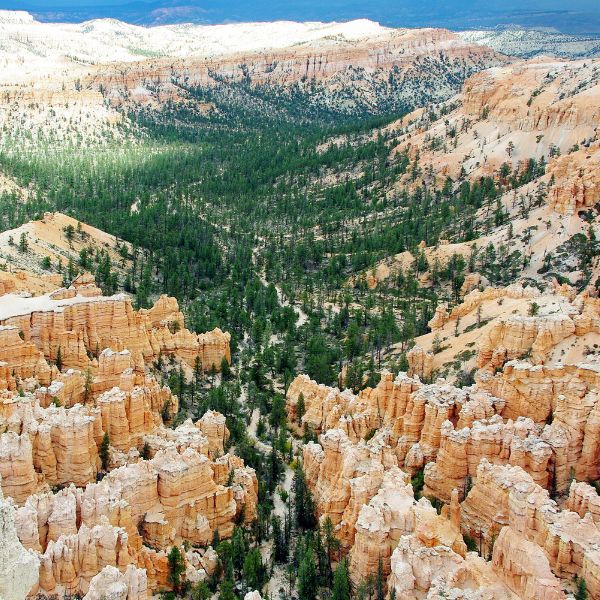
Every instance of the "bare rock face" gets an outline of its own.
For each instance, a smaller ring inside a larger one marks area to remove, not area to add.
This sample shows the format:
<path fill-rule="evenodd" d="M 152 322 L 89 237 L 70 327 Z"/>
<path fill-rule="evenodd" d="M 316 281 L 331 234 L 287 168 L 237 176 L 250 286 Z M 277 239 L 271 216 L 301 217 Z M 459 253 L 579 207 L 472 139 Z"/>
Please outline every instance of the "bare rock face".
<path fill-rule="evenodd" d="M 7 423 L 8 432 L 0 435 L 0 473 L 4 474 L 3 489 L 21 505 L 28 496 L 45 484 L 53 486 L 73 483 L 81 487 L 95 479 L 100 468 L 99 449 L 104 433 L 108 433 L 112 449 L 126 453 L 141 445 L 142 436 L 162 425 L 161 413 L 166 401 L 177 410 L 177 399 L 172 397 L 168 388 L 159 386 L 153 378 L 146 377 L 143 386 L 134 386 L 128 393 L 116 387 L 96 398 L 97 406 L 76 404 L 69 409 L 51 404 L 45 408 L 40 406 L 39 399 L 45 400 L 48 392 L 43 390 L 36 398 L 29 395 L 15 396 Z M 53 383 L 49 388 L 51 393 L 57 387 Z"/>
<path fill-rule="evenodd" d="M 33 584 L 39 593 L 133 600 L 144 600 L 150 592 L 169 587 L 167 554 L 172 545 L 187 542 L 207 546 L 216 530 L 223 538 L 231 535 L 235 519 L 253 520 L 257 515 L 258 484 L 254 470 L 244 466 L 242 459 L 224 453 L 229 434 L 224 416 L 212 410 L 195 423 L 189 420 L 174 429 L 167 429 L 162 421 L 178 412 L 178 398 L 146 371 L 146 363 L 168 354 L 191 368 L 219 369 L 223 359 L 230 361 L 229 335 L 218 330 L 200 336 L 187 330 L 176 300 L 164 296 L 148 311 L 134 311 L 127 295 L 103 297 L 90 276 L 83 274 L 69 288 L 38 296 L 4 294 L 0 309 L 0 486 L 19 508 L 0 500 L 0 531 L 4 522 L 7 535 L 0 535 L 0 594 L 6 600 L 23 598 Z M 189 555 L 190 577 L 214 571 L 215 561 L 207 551 L 199 559 L 196 552 Z M 100 448 L 106 433 L 109 439 L 109 473 L 101 472 Z M 26 565 L 30 571 L 16 582 L 5 578 L 4 566 L 14 571 Z M 3 550 L 11 554 L 10 560 L 1 559 Z"/>
<path fill-rule="evenodd" d="M 158 428 L 143 437 L 143 441 L 149 450 L 149 454 L 148 458 L 153 458 L 159 450 L 165 450 L 170 447 L 175 447 L 179 453 L 188 448 L 192 448 L 200 454 L 208 455 L 209 451 L 209 443 L 207 438 L 198 426 L 198 421 L 195 425 L 190 418 L 183 423 L 174 429 L 164 428 L 165 427 Z"/>
<path fill-rule="evenodd" d="M 528 356 L 535 365 L 544 363 L 547 353 L 561 341 L 575 334 L 575 322 L 567 315 L 561 314 L 536 317 L 513 316 L 495 322 L 491 329 L 487 331 L 480 344 L 477 363 L 479 368 L 492 369 L 501 365 L 508 360 L 518 359 Z"/>
<path fill-rule="evenodd" d="M 250 518 L 255 517 L 258 487 L 254 470 L 245 468 L 238 457 L 233 486 L 229 487 L 216 482 L 212 462 L 190 446 L 179 451 L 174 443 L 158 451 L 152 460 L 142 461 L 112 470 L 101 482 L 88 484 L 85 488 L 76 488 L 72 485 L 55 494 L 45 492 L 31 495 L 17 513 L 17 528 L 20 539 L 28 547 L 41 554 L 40 587 L 46 594 L 59 590 L 86 594 L 94 576 L 107 566 L 117 566 L 126 579 L 118 578 L 114 582 L 120 589 L 127 582 L 129 594 L 145 594 L 145 586 L 135 570 L 129 576 L 125 570 L 130 564 L 147 569 L 147 589 L 167 585 L 166 554 L 171 545 L 185 538 L 194 544 L 207 545 L 216 529 L 223 538 L 231 535 L 234 519 L 244 505 Z M 150 552 L 143 542 L 157 549 Z M 98 585 L 106 579 L 100 578 Z"/>
<path fill-rule="evenodd" d="M 526 415 L 541 426 L 551 420 L 539 436 L 553 448 L 554 457 L 551 475 L 557 490 L 565 491 L 573 475 L 579 480 L 598 479 L 600 475 L 598 464 L 598 440 L 600 433 L 600 407 L 597 402 L 600 385 L 600 375 L 596 366 L 583 364 L 575 365 L 532 365 L 526 362 L 510 361 L 505 366 L 503 371 L 494 376 L 483 373 L 478 377 L 478 387 L 486 389 L 505 400 L 506 404 L 501 413 L 503 418 L 513 419 L 519 414 Z M 536 479 L 536 483 L 544 484 Z"/>
<path fill-rule="evenodd" d="M 448 322 L 449 318 L 449 314 L 446 305 L 441 304 L 436 307 L 435 315 L 432 318 L 428 323 L 428 327 L 433 331 L 442 327 Z"/>
<path fill-rule="evenodd" d="M 391 558 L 391 572 L 388 581 L 388 589 L 394 592 L 397 598 L 416 600 L 423 598 L 430 600 L 440 600 L 444 598 L 453 598 L 468 600 L 512 600 L 517 598 L 496 575 L 489 564 L 472 552 L 463 557 L 444 545 L 430 546 L 423 545 L 416 536 L 402 536 Z"/>
<path fill-rule="evenodd" d="M 350 554 L 350 568 L 353 581 L 357 584 L 367 579 L 368 575 L 376 572 L 381 560 L 384 576 L 389 575 L 391 568 L 391 556 L 403 536 L 412 535 L 425 547 L 446 546 L 464 557 L 466 549 L 460 530 L 460 508 L 458 504 L 458 496 L 454 494 L 452 506 L 441 517 L 426 498 L 416 503 L 407 475 L 395 466 L 385 472 L 380 488 L 377 493 L 369 502 L 361 508 L 355 527 L 355 541 Z"/>
<path fill-rule="evenodd" d="M 560 582 L 551 571 L 547 558 L 540 547 L 536 543 L 529 541 L 506 526 L 501 531 L 494 545 L 493 564 L 496 571 L 506 583 L 508 587 L 520 597 L 535 600 L 560 600 L 566 597 L 561 588 Z"/>
<path fill-rule="evenodd" d="M 536 288 L 524 287 L 519 284 L 514 284 L 504 287 L 494 287 L 488 286 L 481 290 L 475 288 L 468 292 L 463 298 L 463 302 L 454 307 L 450 313 L 448 320 L 453 321 L 476 311 L 481 305 L 484 302 L 492 300 L 501 300 L 505 298 L 515 299 L 530 298 L 534 298 L 538 296 L 539 292 Z M 476 274 L 469 274 L 477 277 L 472 277 L 471 281 L 485 282 L 485 278 L 480 277 Z"/>
<path fill-rule="evenodd" d="M 384 474 L 379 490 L 360 510 L 355 526 L 355 540 L 351 551 L 350 568 L 353 579 L 357 584 L 364 580 L 371 573 L 377 572 L 380 559 L 386 576 L 390 571 L 390 557 L 401 536 L 414 531 L 415 523 L 413 492 L 408 480 L 408 476 L 395 466 Z"/>
<path fill-rule="evenodd" d="M 387 442 L 387 435 L 383 431 L 367 442 L 363 441 L 354 444 L 343 430 L 333 428 L 321 436 L 321 445 L 312 443 L 305 446 L 303 456 L 307 482 L 313 491 L 316 501 L 318 516 L 328 516 L 339 531 L 338 536 L 343 545 L 348 548 L 353 544 L 355 523 L 362 505 L 368 503 L 380 487 L 385 466 L 397 465 L 397 460 L 393 451 Z"/>
<path fill-rule="evenodd" d="M 35 377 L 42 383 L 49 383 L 50 368 L 33 342 L 24 341 L 21 336 L 22 335 L 18 327 L 6 325 L 0 327 L 0 359 L 10 371 L 22 379 L 30 377 Z"/>
<path fill-rule="evenodd" d="M 318 384 L 304 375 L 299 375 L 290 386 L 287 397 L 287 408 L 290 419 L 295 425 L 299 425 L 296 412 L 298 399 L 302 393 L 305 405 L 305 412 L 299 424 L 308 425 L 317 432 L 335 428 L 344 430 L 350 439 L 355 440 L 361 439 L 386 424 L 397 429 L 406 410 L 412 393 L 421 387 L 422 383 L 401 373 L 394 379 L 392 373 L 382 373 L 381 379 L 375 388 L 366 388 L 356 397 L 349 389 L 342 392 L 337 389 Z"/>
<path fill-rule="evenodd" d="M 585 578 L 591 596 L 596 598 L 600 591 L 598 584 L 599 560 L 596 549 L 600 539 L 600 532 L 589 512 L 583 517 L 569 510 L 560 510 L 555 502 L 549 498 L 548 492 L 536 484 L 528 474 L 519 467 L 493 466 L 482 460 L 475 485 L 462 505 L 462 525 L 474 538 L 481 538 L 484 548 L 493 546 L 493 564 L 514 592 L 527 596 L 536 587 L 561 590 L 550 573 L 561 579 L 570 580 L 576 573 Z M 552 598 L 555 591 L 548 591 Z M 502 535 L 502 544 L 497 545 Z"/>
<path fill-rule="evenodd" d="M 0 295 L 2 295 L 14 292 L 16 289 L 16 284 L 12 279 L 2 278 L 0 280 Z"/>
<path fill-rule="evenodd" d="M 0 489 L 0 597 L 4 600 L 24 600 L 28 593 L 37 586 L 38 576 L 39 560 L 34 552 L 26 550 L 18 539 L 15 527 L 15 510 L 9 501 L 4 499 Z"/>
<path fill-rule="evenodd" d="M 541 428 L 537 428 L 531 420 L 521 418 L 505 423 L 497 414 L 493 418 L 476 420 L 470 428 L 455 429 L 451 422 L 447 421 L 442 425 L 440 449 L 435 461 L 428 464 L 425 470 L 425 494 L 434 496 L 446 502 L 449 501 L 453 489 L 461 490 L 461 495 L 468 493 L 468 488 L 477 476 L 477 470 L 482 457 L 495 464 L 508 464 L 520 466 L 531 475 L 535 482 L 546 489 L 550 480 L 550 463 L 552 456 L 552 447 L 540 438 Z"/>
<path fill-rule="evenodd" d="M 486 288 L 489 286 L 489 282 L 486 277 L 478 273 L 468 273 L 465 277 L 463 284 L 460 291 L 461 296 L 464 297 L 472 291 L 479 288 Z"/>
<path fill-rule="evenodd" d="M 53 592 L 73 594 L 86 593 L 93 577 L 106 566 L 113 565 L 125 568 L 132 562 L 127 535 L 123 529 L 110 526 L 106 521 L 89 529 L 85 524 L 74 534 L 61 536 L 55 541 L 50 541 L 45 551 L 41 556 L 40 577 L 40 589 L 47 593 Z"/>
<path fill-rule="evenodd" d="M 156 307 L 147 311 L 134 311 L 129 297 L 123 294 L 107 297 L 100 296 L 92 289 L 80 286 L 69 291 L 28 298 L 8 295 L 3 297 L 5 303 L 0 313 L 0 325 L 17 329 L 3 329 L 8 344 L 13 347 L 12 356 L 24 356 L 16 362 L 24 366 L 23 377 L 30 377 L 39 358 L 34 349 L 38 349 L 46 359 L 56 361 L 60 349 L 62 366 L 83 370 L 89 366 L 88 352 L 98 354 L 107 347 L 117 351 L 127 348 L 134 355 L 141 355 L 146 362 L 156 360 L 161 353 L 175 356 L 193 368 L 198 360 L 205 371 L 211 370 L 213 363 L 218 371 L 223 357 L 230 363 L 229 334 L 216 329 L 212 332 L 197 335 L 184 328 L 183 315 L 179 312 L 176 300 L 164 297 L 158 300 Z"/>
<path fill-rule="evenodd" d="M 504 365 L 503 371 L 492 377 L 482 373 L 478 380 L 478 387 L 488 390 L 492 394 L 505 400 L 505 406 L 502 412 L 503 419 L 515 419 L 520 416 L 527 417 L 539 424 L 545 423 L 553 411 L 557 408 L 558 396 L 572 397 L 580 402 L 587 394 L 600 388 L 600 374 L 592 367 L 584 365 L 540 365 L 536 366 L 524 361 L 510 361 Z"/>
<path fill-rule="evenodd" d="M 34 468 L 32 456 L 32 443 L 27 435 L 21 436 L 14 432 L 8 432 L 0 436 L 0 463 L 1 489 L 7 496 L 11 497 L 18 503 L 24 502 L 28 496 L 36 491 L 38 486 L 38 478 Z"/>
<path fill-rule="evenodd" d="M 433 368 L 433 353 L 424 351 L 420 346 L 414 346 L 407 354 L 407 359 L 409 364 L 408 377 L 414 377 L 416 376 L 423 380 L 428 381 L 431 379 Z M 433 330 L 435 326 L 432 326 L 430 321 L 430 326 Z"/>
<path fill-rule="evenodd" d="M 567 215 L 577 214 L 580 210 L 590 209 L 596 203 L 600 194 L 600 176 L 597 169 L 592 166 L 600 161 L 600 143 L 596 142 L 588 148 L 582 148 L 574 152 L 551 159 L 548 164 L 547 173 L 554 183 L 550 187 L 547 201 L 551 208 L 560 214 Z"/>
<path fill-rule="evenodd" d="M 215 457 L 223 454 L 225 445 L 230 435 L 229 431 L 226 426 L 226 421 L 225 416 L 215 411 L 207 411 L 199 420 L 195 425 L 206 437 L 208 441 L 208 451 L 210 456 Z"/>
<path fill-rule="evenodd" d="M 147 597 L 147 579 L 145 570 L 136 568 L 132 565 L 128 566 L 123 574 L 115 567 L 108 565 L 92 578 L 87 594 L 84 596 L 84 600 L 145 600 Z"/>
<path fill-rule="evenodd" d="M 583 518 L 589 513 L 596 524 L 600 525 L 600 497 L 594 487 L 584 482 L 578 482 L 574 480 L 571 485 L 568 498 L 565 507 L 569 510 L 578 514 Z"/>
<path fill-rule="evenodd" d="M 161 413 L 166 404 L 169 415 L 177 412 L 177 399 L 171 395 L 170 390 L 166 387 L 162 387 L 153 379 L 148 378 L 145 386 L 136 386 L 130 391 L 124 391 L 120 388 L 114 388 L 100 395 L 97 400 L 97 404 L 100 410 L 103 430 L 109 434 L 111 445 L 122 452 L 139 445 L 142 437 L 162 424 Z"/>

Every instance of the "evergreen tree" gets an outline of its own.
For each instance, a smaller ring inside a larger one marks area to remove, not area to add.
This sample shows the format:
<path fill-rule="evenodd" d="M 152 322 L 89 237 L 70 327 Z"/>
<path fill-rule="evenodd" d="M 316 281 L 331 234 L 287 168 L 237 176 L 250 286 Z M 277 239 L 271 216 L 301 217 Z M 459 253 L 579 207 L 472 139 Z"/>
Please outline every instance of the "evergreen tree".
<path fill-rule="evenodd" d="M 90 368 L 87 368 L 85 373 L 84 388 L 83 400 L 84 404 L 88 402 L 90 398 L 91 390 L 91 386 L 93 378 Z"/>
<path fill-rule="evenodd" d="M 350 592 L 350 583 L 347 562 L 344 558 L 338 565 L 335 571 L 333 581 L 333 587 L 331 596 L 331 600 L 350 600 L 351 595 Z"/>
<path fill-rule="evenodd" d="M 243 567 L 243 573 L 244 581 L 248 589 L 253 590 L 260 590 L 263 586 L 266 573 L 263 565 L 259 548 L 254 548 L 248 552 L 244 560 Z"/>
<path fill-rule="evenodd" d="M 19 248 L 20 253 L 26 253 L 28 250 L 28 242 L 26 233 L 22 232 L 20 236 L 18 249 Z"/>
<path fill-rule="evenodd" d="M 376 600 L 385 600 L 385 596 L 384 587 L 385 583 L 384 580 L 383 567 L 383 563 L 381 558 L 379 558 L 376 579 Z"/>
<path fill-rule="evenodd" d="M 148 460 L 150 456 L 151 449 L 149 443 L 146 441 L 143 446 L 140 456 L 143 460 Z"/>
<path fill-rule="evenodd" d="M 230 365 L 226 358 L 224 356 L 221 361 L 220 368 L 223 380 L 227 380 L 231 378 L 232 374 Z"/>
<path fill-rule="evenodd" d="M 234 583 L 229 577 L 221 583 L 220 587 L 219 596 L 218 595 L 219 600 L 238 600 L 238 598 L 234 591 Z"/>
<path fill-rule="evenodd" d="M 196 584 L 193 587 L 190 594 L 192 600 L 209 600 L 213 594 L 209 587 L 205 581 L 201 581 Z"/>
<path fill-rule="evenodd" d="M 311 529 L 316 525 L 315 507 L 311 492 L 306 483 L 304 471 L 300 463 L 296 469 L 293 485 L 294 493 L 296 523 L 298 527 L 305 529 Z"/>
<path fill-rule="evenodd" d="M 285 530 L 282 528 L 281 519 L 278 515 L 274 515 L 271 520 L 271 527 L 273 540 L 274 556 L 275 562 L 282 563 L 286 561 L 288 556 L 288 544 L 286 539 Z"/>
<path fill-rule="evenodd" d="M 240 572 L 244 566 L 244 561 L 247 551 L 247 546 L 242 528 L 235 526 L 231 540 L 232 548 L 232 558 L 235 569 Z"/>
<path fill-rule="evenodd" d="M 302 418 L 305 413 L 305 399 L 303 393 L 301 392 L 298 397 L 296 407 L 296 419 L 299 426 L 302 422 Z"/>
<path fill-rule="evenodd" d="M 216 550 L 220 543 L 220 536 L 218 528 L 214 530 L 211 543 L 212 548 Z"/>
<path fill-rule="evenodd" d="M 586 580 L 580 577 L 579 577 L 577 581 L 577 589 L 575 595 L 575 600 L 587 600 L 588 596 Z"/>
<path fill-rule="evenodd" d="M 316 600 L 318 591 L 318 583 L 317 572 L 314 553 L 310 545 L 304 553 L 299 565 L 297 582 L 298 596 L 299 600 Z"/>
<path fill-rule="evenodd" d="M 63 366 L 62 353 L 61 347 L 59 345 L 57 352 L 56 359 L 55 363 L 58 370 L 62 371 Z"/>
<path fill-rule="evenodd" d="M 101 462 L 102 470 L 106 471 L 108 468 L 110 457 L 110 441 L 108 432 L 105 432 L 101 443 L 99 451 L 99 455 Z"/>
<path fill-rule="evenodd" d="M 168 557 L 168 580 L 174 591 L 179 592 L 181 585 L 181 576 L 185 570 L 185 562 L 180 550 L 177 546 L 173 546 L 169 552 Z"/>

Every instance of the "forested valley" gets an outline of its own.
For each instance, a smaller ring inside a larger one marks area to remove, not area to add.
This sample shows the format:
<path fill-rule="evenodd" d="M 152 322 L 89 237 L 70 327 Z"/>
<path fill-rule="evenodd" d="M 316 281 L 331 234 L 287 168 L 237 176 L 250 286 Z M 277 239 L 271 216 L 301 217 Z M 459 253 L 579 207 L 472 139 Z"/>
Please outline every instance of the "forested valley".
<path fill-rule="evenodd" d="M 431 269 L 421 245 L 434 246 L 441 240 L 469 241 L 507 220 L 498 199 L 502 191 L 543 173 L 544 164 L 531 163 L 525 172 L 446 183 L 436 187 L 416 156 L 393 152 L 400 127 L 390 127 L 404 112 L 359 117 L 313 108 L 300 96 L 280 97 L 275 91 L 241 83 L 222 88 L 188 88 L 188 102 L 170 102 L 157 109 L 134 104 L 122 108 L 131 128 L 118 137 L 107 132 L 104 143 L 89 145 L 74 135 L 68 143 L 55 146 L 52 139 L 14 140 L 0 151 L 0 168 L 32 193 L 25 203 L 6 192 L 1 199 L 3 227 L 10 229 L 47 211 L 61 211 L 132 243 L 132 252 L 122 246 L 122 258 L 133 266 L 120 278 L 107 258 L 82 252 L 78 264 L 44 265 L 48 272 L 61 272 L 67 285 L 80 272 L 90 270 L 107 295 L 122 290 L 133 295 L 137 308 L 148 308 L 160 293 L 177 297 L 189 328 L 201 333 L 217 326 L 231 333 L 232 364 L 204 374 L 199 366 L 190 380 L 177 368 L 160 361 L 154 366 L 180 400 L 181 408 L 172 425 L 214 409 L 226 415 L 231 448 L 258 472 L 260 513 L 252 527 L 237 526 L 230 541 L 212 540 L 219 557 L 219 568 L 210 580 L 190 587 L 182 580 L 178 551 L 169 556 L 173 588 L 166 596 L 191 594 L 193 600 L 210 598 L 216 589 L 223 600 L 232 600 L 261 587 L 274 575 L 281 598 L 289 598 L 294 588 L 301 600 L 330 597 L 335 600 L 348 600 L 351 594 L 347 563 L 341 557 L 331 521 L 317 523 L 314 502 L 299 461 L 301 444 L 316 438 L 308 427 L 300 438 L 290 434 L 285 407 L 286 390 L 296 375 L 303 372 L 321 384 L 346 386 L 356 392 L 376 384 L 384 367 L 396 373 L 407 369 L 406 352 L 424 332 L 440 300 L 456 305 L 465 275 L 476 270 L 485 273 L 492 283 L 508 284 L 515 278 L 525 260 L 520 254 L 489 248 L 467 260 L 458 255 L 435 270 L 433 285 L 421 286 L 418 275 Z M 415 257 L 410 267 L 373 290 L 365 278 L 380 260 L 408 250 Z M 351 593 L 357 598 L 384 598 L 384 577 L 381 569 Z M 260 552 L 265 543 L 272 544 L 272 562 Z M 196 109 L 202 103 L 214 106 L 209 112 Z"/>

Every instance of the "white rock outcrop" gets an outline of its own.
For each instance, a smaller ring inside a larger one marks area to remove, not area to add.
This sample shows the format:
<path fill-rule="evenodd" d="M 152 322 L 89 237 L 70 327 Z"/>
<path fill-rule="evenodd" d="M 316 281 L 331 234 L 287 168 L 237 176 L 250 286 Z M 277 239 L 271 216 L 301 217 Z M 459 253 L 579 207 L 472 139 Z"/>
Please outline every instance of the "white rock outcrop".
<path fill-rule="evenodd" d="M 26 550 L 18 539 L 15 527 L 15 509 L 10 500 L 5 500 L 0 487 L 0 600 L 23 600 L 30 591 L 38 582 L 39 560 L 33 551 Z"/>

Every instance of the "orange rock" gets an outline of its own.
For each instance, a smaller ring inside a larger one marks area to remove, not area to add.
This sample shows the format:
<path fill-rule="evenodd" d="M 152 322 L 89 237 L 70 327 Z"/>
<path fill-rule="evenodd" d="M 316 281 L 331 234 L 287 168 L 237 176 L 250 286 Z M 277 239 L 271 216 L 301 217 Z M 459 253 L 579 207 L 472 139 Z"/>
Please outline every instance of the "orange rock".
<path fill-rule="evenodd" d="M 482 457 L 494 464 L 510 464 L 520 466 L 532 476 L 535 482 L 544 487 L 549 486 L 551 475 L 552 447 L 539 437 L 540 432 L 531 420 L 520 418 L 515 422 L 504 423 L 496 414 L 492 419 L 475 421 L 471 428 L 455 429 L 450 421 L 446 421 L 441 428 L 441 446 L 435 461 L 428 464 L 425 469 L 425 484 L 424 493 L 448 502 L 454 489 L 460 490 L 461 497 L 469 484 L 477 477 L 477 470 Z"/>
<path fill-rule="evenodd" d="M 536 544 L 529 541 L 508 527 L 504 527 L 501 531 L 494 545 L 493 564 L 496 571 L 512 591 L 520 597 L 535 600 L 561 600 L 565 598 L 558 579 L 552 573 L 548 561 L 541 548 Z"/>
<path fill-rule="evenodd" d="M 537 585 L 542 589 L 549 584 L 551 590 L 557 587 L 555 580 L 547 574 L 551 571 L 557 577 L 570 581 L 575 573 L 584 576 L 591 596 L 595 598 L 600 592 L 598 581 L 600 562 L 596 549 L 600 539 L 600 532 L 589 512 L 582 518 L 577 513 L 566 510 L 561 511 L 545 490 L 535 484 L 532 478 L 519 467 L 492 466 L 489 462 L 483 460 L 479 468 L 476 482 L 462 506 L 463 528 L 476 538 L 482 537 L 484 547 L 489 547 L 496 536 L 503 535 L 502 543 L 498 548 L 498 539 L 493 545 L 493 562 L 499 573 L 504 575 L 507 585 L 517 593 L 524 593 Z"/>
<path fill-rule="evenodd" d="M 418 377 L 423 380 L 427 381 L 431 379 L 433 368 L 433 364 L 434 356 L 432 352 L 425 352 L 420 346 L 416 345 L 407 353 L 407 359 L 409 364 L 408 377 Z M 433 330 L 435 326 L 432 326 L 430 321 L 430 326 Z"/>
<path fill-rule="evenodd" d="M 496 321 L 491 328 L 487 330 L 480 342 L 477 363 L 479 368 L 491 369 L 503 365 L 506 360 L 518 359 L 530 354 L 533 364 L 543 364 L 550 349 L 562 341 L 575 333 L 575 323 L 568 315 L 560 314 L 536 317 L 528 317 L 517 315 Z"/>
<path fill-rule="evenodd" d="M 23 503 L 32 494 L 38 489 L 38 478 L 33 466 L 33 451 L 32 444 L 28 435 L 19 435 L 13 431 L 0 435 L 0 471 L 2 491 L 7 496 L 11 497 L 18 503 Z"/>
<path fill-rule="evenodd" d="M 574 152 L 550 159 L 546 172 L 554 184 L 550 186 L 547 200 L 552 209 L 560 214 L 567 215 L 577 214 L 579 211 L 591 208 L 595 205 L 600 194 L 600 177 L 597 166 L 600 159 L 600 143 L 595 142 L 588 148 L 582 148 Z"/>
<path fill-rule="evenodd" d="M 84 369 L 89 365 L 88 353 L 98 354 L 107 347 L 117 351 L 127 348 L 134 356 L 140 354 L 147 361 L 155 361 L 160 353 L 173 354 L 193 368 L 198 356 L 205 371 L 211 370 L 213 363 L 218 371 L 223 357 L 230 363 L 229 334 L 216 329 L 208 333 L 197 335 L 184 328 L 183 316 L 177 310 L 176 300 L 165 298 L 159 299 L 157 308 L 146 311 L 134 311 L 129 297 L 123 294 L 108 297 L 79 294 L 82 287 L 73 288 L 72 292 L 28 298 L 8 296 L 1 297 L 5 303 L 0 307 L 0 325 L 15 326 L 16 332 L 0 334 L 7 337 L 7 344 L 30 356 L 28 366 L 31 373 L 23 376 L 31 376 L 38 357 L 31 342 L 41 351 L 46 359 L 56 361 L 59 349 L 64 367 Z M 175 313 L 179 328 L 173 328 L 174 321 L 168 321 Z M 14 336 L 21 330 L 23 341 Z"/>

